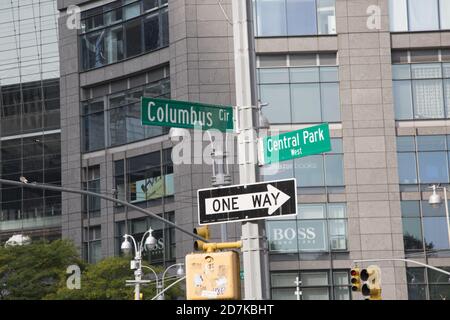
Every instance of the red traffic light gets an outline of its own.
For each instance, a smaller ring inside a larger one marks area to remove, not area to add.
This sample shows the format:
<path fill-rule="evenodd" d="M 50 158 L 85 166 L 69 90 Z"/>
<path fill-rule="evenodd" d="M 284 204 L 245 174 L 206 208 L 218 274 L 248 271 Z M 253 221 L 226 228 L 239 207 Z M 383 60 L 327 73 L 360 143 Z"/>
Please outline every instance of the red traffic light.
<path fill-rule="evenodd" d="M 351 272 L 351 276 L 355 276 L 359 273 L 354 269 L 352 269 Z"/>

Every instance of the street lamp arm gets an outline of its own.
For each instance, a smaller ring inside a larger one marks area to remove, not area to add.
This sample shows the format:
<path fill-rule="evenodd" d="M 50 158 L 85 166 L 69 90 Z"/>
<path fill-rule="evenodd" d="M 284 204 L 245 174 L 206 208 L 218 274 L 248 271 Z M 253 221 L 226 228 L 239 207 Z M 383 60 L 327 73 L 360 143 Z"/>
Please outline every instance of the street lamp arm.
<path fill-rule="evenodd" d="M 156 281 L 157 284 L 159 282 L 159 278 L 156 272 L 151 267 L 144 265 L 141 266 L 145 268 L 146 268 L 152 271 L 155 277 Z"/>
<path fill-rule="evenodd" d="M 122 200 L 118 199 L 105 195 L 85 190 L 68 188 L 46 184 L 36 183 L 24 183 L 16 181 L 4 179 L 0 179 L 0 184 L 4 184 L 18 186 L 26 188 L 57 191 L 58 192 L 63 192 L 76 194 L 85 195 L 96 197 L 109 201 L 123 205 L 132 209 L 138 211 L 154 218 L 161 221 L 166 224 L 173 227 L 186 234 L 204 242 L 209 242 L 209 240 L 203 238 L 194 233 L 184 229 L 180 227 L 174 223 L 161 217 L 154 213 L 143 209 L 139 207 Z"/>
<path fill-rule="evenodd" d="M 162 294 L 163 294 L 169 289 L 176 284 L 186 279 L 186 276 L 183 276 L 183 277 L 174 282 L 160 292 L 151 299 L 152 300 L 154 300 Z"/>
<path fill-rule="evenodd" d="M 178 263 L 174 264 L 168 267 L 164 272 L 162 276 L 162 284 L 164 288 L 164 283 L 166 274 L 169 270 L 170 269 L 175 266 L 181 266 L 185 264 L 183 263 Z"/>
<path fill-rule="evenodd" d="M 123 237 L 126 239 L 131 238 L 132 241 L 135 249 L 135 256 L 138 256 L 139 254 L 137 244 L 133 236 L 126 234 Z"/>
<path fill-rule="evenodd" d="M 423 263 L 413 260 L 409 259 L 395 258 L 388 258 L 384 259 L 371 259 L 357 260 L 353 260 L 353 263 L 364 262 L 370 262 L 389 261 L 397 261 L 408 262 L 419 265 L 424 266 L 428 268 L 445 274 L 450 275 L 450 272 L 448 272 L 439 268 Z"/>

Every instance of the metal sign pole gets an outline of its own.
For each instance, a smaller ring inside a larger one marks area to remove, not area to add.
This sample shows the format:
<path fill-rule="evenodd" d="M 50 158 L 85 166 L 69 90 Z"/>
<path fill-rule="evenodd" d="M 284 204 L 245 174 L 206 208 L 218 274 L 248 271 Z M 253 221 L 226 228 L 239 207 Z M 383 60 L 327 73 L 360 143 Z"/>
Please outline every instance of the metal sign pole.
<path fill-rule="evenodd" d="M 256 182 L 257 148 L 257 139 L 254 126 L 256 114 L 255 110 L 257 103 L 255 85 L 255 68 L 253 46 L 253 31 L 251 2 L 247 0 L 232 0 L 233 16 L 233 26 L 235 73 L 236 98 L 238 127 L 238 156 L 240 184 Z M 266 277 L 264 265 L 264 243 L 258 222 L 246 222 L 242 224 L 243 264 L 245 275 L 244 285 L 245 289 L 245 299 L 261 300 L 265 298 L 265 283 Z"/>

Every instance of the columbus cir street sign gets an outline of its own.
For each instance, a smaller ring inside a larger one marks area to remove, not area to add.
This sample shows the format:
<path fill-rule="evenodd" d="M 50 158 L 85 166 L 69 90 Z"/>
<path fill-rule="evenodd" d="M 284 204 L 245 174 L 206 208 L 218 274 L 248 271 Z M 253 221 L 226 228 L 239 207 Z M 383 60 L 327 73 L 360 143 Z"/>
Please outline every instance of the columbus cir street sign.
<path fill-rule="evenodd" d="M 274 217 L 296 215 L 297 203 L 296 194 L 297 196 L 296 179 L 290 179 L 288 180 L 283 180 L 243 185 L 238 185 L 220 188 L 202 189 L 198 191 L 198 208 L 200 225 L 207 224 L 232 222 L 250 220 L 262 219 Z"/>
<path fill-rule="evenodd" d="M 162 126 L 184 128 L 190 129 L 197 128 L 204 130 L 215 129 L 224 132 L 228 130 L 233 130 L 233 108 L 230 106 L 224 106 L 210 105 L 190 102 L 142 97 L 141 102 L 141 115 L 142 125 Z"/>
<path fill-rule="evenodd" d="M 263 164 L 268 164 L 303 157 L 310 155 L 331 151 L 331 144 L 328 123 L 319 125 L 299 130 L 290 132 L 275 136 L 269 136 L 265 137 L 260 140 L 260 162 Z"/>

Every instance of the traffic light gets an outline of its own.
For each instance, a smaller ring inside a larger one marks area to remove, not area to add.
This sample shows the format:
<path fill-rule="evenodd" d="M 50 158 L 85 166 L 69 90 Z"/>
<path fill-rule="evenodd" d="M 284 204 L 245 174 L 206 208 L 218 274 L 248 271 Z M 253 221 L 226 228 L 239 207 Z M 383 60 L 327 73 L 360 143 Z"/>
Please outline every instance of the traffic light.
<path fill-rule="evenodd" d="M 375 265 L 370 266 L 361 270 L 360 275 L 361 280 L 365 282 L 364 283 L 361 288 L 362 295 L 370 297 L 366 300 L 381 300 L 381 271 L 379 267 Z"/>
<path fill-rule="evenodd" d="M 207 240 L 211 239 L 210 238 L 210 234 L 209 227 L 207 226 L 201 226 L 203 227 L 198 227 L 193 229 L 193 233 L 198 235 Z M 204 249 L 205 242 L 200 240 L 195 240 L 194 243 L 194 250 L 199 251 L 203 251 Z"/>
<path fill-rule="evenodd" d="M 361 290 L 361 286 L 360 269 L 357 267 L 353 267 L 351 270 L 350 275 L 351 273 L 351 282 L 352 288 L 351 286 L 352 291 L 356 292 L 360 292 Z"/>
<path fill-rule="evenodd" d="M 221 252 L 212 252 L 188 254 L 185 261 L 186 271 L 186 296 L 187 300 L 226 300 L 230 299 L 237 300 L 241 299 L 240 269 L 239 254 L 234 251 L 225 251 Z"/>

